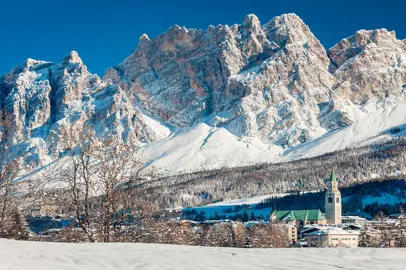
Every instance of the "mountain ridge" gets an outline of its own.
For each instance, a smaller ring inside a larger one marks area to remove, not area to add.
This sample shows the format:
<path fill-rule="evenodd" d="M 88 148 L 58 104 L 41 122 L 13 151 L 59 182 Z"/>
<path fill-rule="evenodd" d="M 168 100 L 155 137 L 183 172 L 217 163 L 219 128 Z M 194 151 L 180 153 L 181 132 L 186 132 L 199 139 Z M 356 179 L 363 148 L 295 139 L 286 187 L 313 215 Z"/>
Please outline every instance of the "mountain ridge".
<path fill-rule="evenodd" d="M 357 31 L 354 35 L 343 39 L 327 51 L 302 20 L 293 13 L 277 16 L 263 26 L 254 14 L 247 15 L 240 25 L 209 26 L 206 30 L 189 29 L 175 25 L 162 34 L 152 39 L 143 34 L 136 50 L 121 63 L 107 70 L 102 78 L 88 72 L 78 54 L 74 50 L 58 64 L 28 59 L 25 63 L 2 76 L 0 80 L 0 112 L 11 116 L 15 131 L 13 138 L 16 158 L 21 151 L 30 153 L 23 160 L 34 168 L 43 166 L 59 156 L 58 146 L 52 138 L 63 124 L 93 127 L 99 137 L 113 136 L 124 142 L 132 141 L 141 145 L 148 165 L 158 167 L 167 173 L 232 166 L 268 161 L 276 162 L 312 156 L 373 140 L 384 130 L 406 122 L 406 113 L 402 112 L 406 82 L 406 40 L 396 40 L 396 34 L 385 29 Z M 350 140 L 346 143 L 337 134 Z M 304 151 L 307 145 L 317 144 Z M 342 148 L 331 145 L 342 143 Z M 316 149 L 324 144 L 325 149 Z"/>

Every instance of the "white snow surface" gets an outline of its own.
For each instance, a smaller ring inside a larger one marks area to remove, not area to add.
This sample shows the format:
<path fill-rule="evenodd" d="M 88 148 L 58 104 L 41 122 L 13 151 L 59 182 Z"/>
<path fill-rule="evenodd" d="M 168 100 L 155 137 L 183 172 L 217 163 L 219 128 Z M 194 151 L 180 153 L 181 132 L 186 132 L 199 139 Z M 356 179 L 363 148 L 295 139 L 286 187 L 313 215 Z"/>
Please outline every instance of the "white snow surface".
<path fill-rule="evenodd" d="M 354 120 L 353 124 L 341 129 L 331 132 L 325 134 L 319 138 L 300 145 L 285 152 L 281 159 L 285 161 L 303 158 L 313 157 L 319 155 L 351 147 L 357 147 L 370 144 L 389 137 L 390 135 L 385 134 L 389 129 L 400 126 L 406 123 L 406 113 L 405 109 L 406 104 L 406 100 L 390 100 L 383 102 L 371 101 L 361 107 L 355 105 L 347 106 Z"/>
<path fill-rule="evenodd" d="M 255 196 L 253 197 L 236 199 L 230 200 L 226 199 L 220 202 L 218 202 L 210 204 L 204 205 L 207 206 L 232 206 L 248 204 L 247 205 L 257 204 L 262 202 L 267 199 L 272 198 L 279 198 L 287 196 L 292 195 L 292 193 L 274 193 L 276 194 L 271 194 Z M 317 190 L 313 190 L 315 191 L 311 191 L 303 192 L 304 193 L 314 193 L 319 191 Z"/>
<path fill-rule="evenodd" d="M 0 269 L 14 270 L 19 269 L 40 269 L 44 270 L 53 269 L 138 269 L 295 269 L 299 267 L 303 269 L 403 269 L 406 262 L 406 249 L 339 248 L 263 249 L 246 249 L 211 247 L 177 246 L 172 245 L 150 244 L 114 243 L 104 244 L 100 243 L 92 244 L 55 243 L 37 242 L 28 242 L 0 239 Z"/>
<path fill-rule="evenodd" d="M 281 194 L 267 195 L 253 196 L 255 197 L 237 199 L 231 200 L 226 200 L 219 202 L 214 203 L 206 205 L 207 206 L 230 206 L 241 205 L 248 204 L 246 205 L 259 203 L 261 202 L 272 197 L 282 197 L 287 195 L 284 193 Z"/>
<path fill-rule="evenodd" d="M 154 143 L 143 150 L 143 155 L 149 160 L 148 165 L 154 166 L 159 169 L 169 174 L 207 169 L 219 169 L 225 167 L 233 167 L 256 163 L 261 161 L 272 160 L 278 156 L 282 149 L 275 146 L 272 147 L 262 142 L 257 138 L 245 138 L 241 139 L 234 135 L 224 128 L 214 128 L 204 123 L 200 123 L 190 128 L 185 129 L 169 137 Z"/>
<path fill-rule="evenodd" d="M 362 201 L 362 206 L 364 207 L 369 204 L 375 203 L 376 202 L 380 204 L 388 204 L 392 205 L 399 204 L 400 202 L 404 203 L 406 200 L 406 198 L 400 198 L 391 194 L 385 193 L 384 193 L 380 195 L 382 196 L 377 197 L 369 195 L 363 198 Z"/>

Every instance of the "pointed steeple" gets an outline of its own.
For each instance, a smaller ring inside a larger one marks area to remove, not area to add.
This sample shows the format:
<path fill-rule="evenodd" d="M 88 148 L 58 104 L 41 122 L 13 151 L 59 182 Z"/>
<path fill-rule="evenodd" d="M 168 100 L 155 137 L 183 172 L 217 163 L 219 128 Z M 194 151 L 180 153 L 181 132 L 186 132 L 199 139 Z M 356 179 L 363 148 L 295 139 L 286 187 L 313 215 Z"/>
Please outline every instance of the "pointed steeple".
<path fill-rule="evenodd" d="M 338 180 L 336 177 L 334 170 L 332 170 L 327 184 L 328 188 L 326 191 L 325 196 L 325 209 L 326 213 L 325 216 L 327 220 L 327 224 L 341 224 L 342 214 L 341 198 L 341 194 L 338 188 Z"/>
<path fill-rule="evenodd" d="M 332 182 L 337 182 L 337 181 L 334 170 L 332 170 L 330 176 L 329 181 Z"/>

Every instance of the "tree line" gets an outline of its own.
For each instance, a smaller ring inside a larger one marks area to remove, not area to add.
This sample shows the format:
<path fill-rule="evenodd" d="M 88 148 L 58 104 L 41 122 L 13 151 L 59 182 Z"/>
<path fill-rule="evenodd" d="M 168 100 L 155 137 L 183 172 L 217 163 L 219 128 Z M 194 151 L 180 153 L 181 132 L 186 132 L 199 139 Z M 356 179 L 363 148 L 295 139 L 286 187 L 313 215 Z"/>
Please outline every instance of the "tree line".
<path fill-rule="evenodd" d="M 214 203 L 219 201 L 251 197 L 260 195 L 277 194 L 289 192 L 293 193 L 311 191 L 321 191 L 326 188 L 325 180 L 329 175 L 331 170 L 335 170 L 340 182 L 340 188 L 345 188 L 368 182 L 377 182 L 389 180 L 404 179 L 404 171 L 406 171 L 406 140 L 402 138 L 395 138 L 382 143 L 358 148 L 351 148 L 317 157 L 276 164 L 262 164 L 251 166 L 204 171 L 160 178 L 153 181 L 143 183 L 142 188 L 146 189 L 145 196 L 148 200 L 158 201 L 161 208 L 187 207 Z"/>

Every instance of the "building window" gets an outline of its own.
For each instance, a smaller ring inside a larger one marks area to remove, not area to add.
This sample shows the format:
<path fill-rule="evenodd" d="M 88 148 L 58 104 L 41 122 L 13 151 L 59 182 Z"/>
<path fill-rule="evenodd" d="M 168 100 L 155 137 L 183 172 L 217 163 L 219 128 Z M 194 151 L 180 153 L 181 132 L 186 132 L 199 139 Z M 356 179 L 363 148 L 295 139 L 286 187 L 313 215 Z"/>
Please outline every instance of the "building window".
<path fill-rule="evenodd" d="M 332 197 L 329 197 L 328 199 L 328 203 L 332 203 L 333 201 Z"/>
<path fill-rule="evenodd" d="M 339 198 L 337 196 L 336 201 L 336 203 L 339 203 Z"/>

